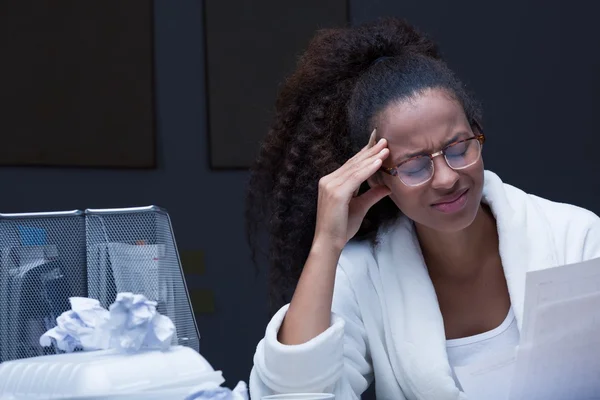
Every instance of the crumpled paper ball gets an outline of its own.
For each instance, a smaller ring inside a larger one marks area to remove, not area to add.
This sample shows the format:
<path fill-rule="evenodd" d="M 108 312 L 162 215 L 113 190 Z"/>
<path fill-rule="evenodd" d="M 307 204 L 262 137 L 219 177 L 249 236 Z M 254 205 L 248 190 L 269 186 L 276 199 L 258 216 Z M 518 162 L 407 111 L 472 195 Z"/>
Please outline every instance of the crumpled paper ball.
<path fill-rule="evenodd" d="M 176 330 L 174 324 L 169 318 L 158 313 L 156 309 L 157 303 L 147 299 L 144 295 L 126 292 L 118 294 L 115 302 L 109 307 L 110 315 L 108 324 L 111 332 L 110 339 L 110 347 L 127 352 L 135 352 L 143 348 L 157 348 L 165 350 L 169 348 Z"/>
<path fill-rule="evenodd" d="M 47 347 L 52 345 L 54 341 L 59 349 L 66 352 L 73 352 L 78 346 L 86 350 L 94 350 L 107 349 L 109 346 L 109 334 L 107 324 L 110 316 L 108 311 L 101 306 L 98 300 L 82 297 L 73 297 L 69 299 L 71 305 L 71 309 L 61 314 L 57 319 L 57 326 L 49 330 L 40 337 L 40 345 Z"/>
<path fill-rule="evenodd" d="M 86 351 L 114 348 L 122 352 L 135 352 L 141 349 L 158 349 L 165 350 L 169 348 L 176 329 L 171 319 L 158 313 L 156 309 L 157 302 L 148 300 L 144 295 L 125 292 L 117 294 L 116 300 L 107 310 L 102 307 L 98 300 L 81 297 L 70 297 L 71 310 L 65 312 L 57 318 L 57 326 L 49 330 L 40 337 L 40 345 L 45 346 L 51 346 L 53 341 L 61 351 L 71 352 L 79 347 Z"/>

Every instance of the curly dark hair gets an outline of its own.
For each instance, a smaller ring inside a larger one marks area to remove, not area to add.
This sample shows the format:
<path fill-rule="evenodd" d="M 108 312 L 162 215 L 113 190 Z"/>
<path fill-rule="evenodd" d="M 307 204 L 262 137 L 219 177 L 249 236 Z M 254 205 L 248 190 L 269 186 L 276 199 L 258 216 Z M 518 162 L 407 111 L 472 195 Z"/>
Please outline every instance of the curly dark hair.
<path fill-rule="evenodd" d="M 311 247 L 315 230 L 319 179 L 337 169 L 366 145 L 373 127 L 372 119 L 392 102 L 404 100 L 430 88 L 442 88 L 463 106 L 466 116 L 473 124 L 480 119 L 480 110 L 477 102 L 467 93 L 462 84 L 444 63 L 434 42 L 419 33 L 409 23 L 396 19 L 383 19 L 378 21 L 355 27 L 322 30 L 317 33 L 299 60 L 296 70 L 282 85 L 276 101 L 274 119 L 251 171 L 246 204 L 246 226 L 253 259 L 256 265 L 261 248 L 269 249 L 264 253 L 269 263 L 269 288 L 272 311 L 276 310 L 290 300 Z M 396 219 L 401 213 L 391 199 L 386 197 L 369 210 L 354 240 L 375 240 L 378 228 Z M 269 245 L 264 247 L 261 233 L 265 233 Z M 361 186 L 360 193 L 369 189 L 366 183 Z"/>

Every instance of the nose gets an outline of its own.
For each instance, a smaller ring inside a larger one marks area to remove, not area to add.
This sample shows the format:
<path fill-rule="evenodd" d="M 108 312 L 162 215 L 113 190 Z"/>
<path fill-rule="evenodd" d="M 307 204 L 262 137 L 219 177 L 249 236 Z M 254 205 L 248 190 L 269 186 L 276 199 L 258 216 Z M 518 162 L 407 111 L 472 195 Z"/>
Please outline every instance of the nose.
<path fill-rule="evenodd" d="M 458 172 L 449 167 L 443 155 L 433 157 L 434 169 L 434 174 L 432 178 L 431 185 L 432 188 L 437 189 L 444 191 L 448 191 L 454 188 L 459 178 Z"/>

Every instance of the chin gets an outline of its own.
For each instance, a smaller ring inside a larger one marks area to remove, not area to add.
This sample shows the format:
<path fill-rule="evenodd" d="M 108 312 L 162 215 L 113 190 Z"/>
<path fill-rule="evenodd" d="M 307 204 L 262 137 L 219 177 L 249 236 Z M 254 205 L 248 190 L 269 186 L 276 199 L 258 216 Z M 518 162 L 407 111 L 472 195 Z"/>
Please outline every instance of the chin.
<path fill-rule="evenodd" d="M 430 227 L 441 232 L 450 233 L 458 232 L 463 230 L 469 227 L 474 221 L 476 217 L 477 213 L 479 209 L 479 203 L 476 207 L 470 207 L 464 210 L 460 214 L 447 219 L 443 218 L 439 218 L 435 222 L 435 226 Z"/>

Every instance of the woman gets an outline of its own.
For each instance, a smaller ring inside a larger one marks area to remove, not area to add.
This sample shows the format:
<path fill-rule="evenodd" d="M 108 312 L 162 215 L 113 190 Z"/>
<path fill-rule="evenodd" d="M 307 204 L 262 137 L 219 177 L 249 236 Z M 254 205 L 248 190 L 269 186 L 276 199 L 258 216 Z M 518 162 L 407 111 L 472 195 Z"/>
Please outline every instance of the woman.
<path fill-rule="evenodd" d="M 266 222 L 270 240 L 270 280 L 272 299 L 281 306 L 293 291 L 292 300 L 275 314 L 256 350 L 250 384 L 252 397 L 257 399 L 266 394 L 292 392 L 332 392 L 339 399 L 357 399 L 375 377 L 378 399 L 465 399 L 452 367 L 478 362 L 494 351 L 517 346 L 523 310 L 525 272 L 600 257 L 600 223 L 597 215 L 577 207 L 544 200 L 503 183 L 498 176 L 484 169 L 481 152 L 484 141 L 479 106 L 440 58 L 436 45 L 399 20 L 386 20 L 355 28 L 322 31 L 314 38 L 295 71 L 282 88 L 277 101 L 275 119 L 252 173 L 247 207 L 250 238 L 256 238 L 261 222 Z M 469 398 L 489 398 L 485 393 L 473 393 Z M 507 385 L 508 377 L 496 385 Z"/>

